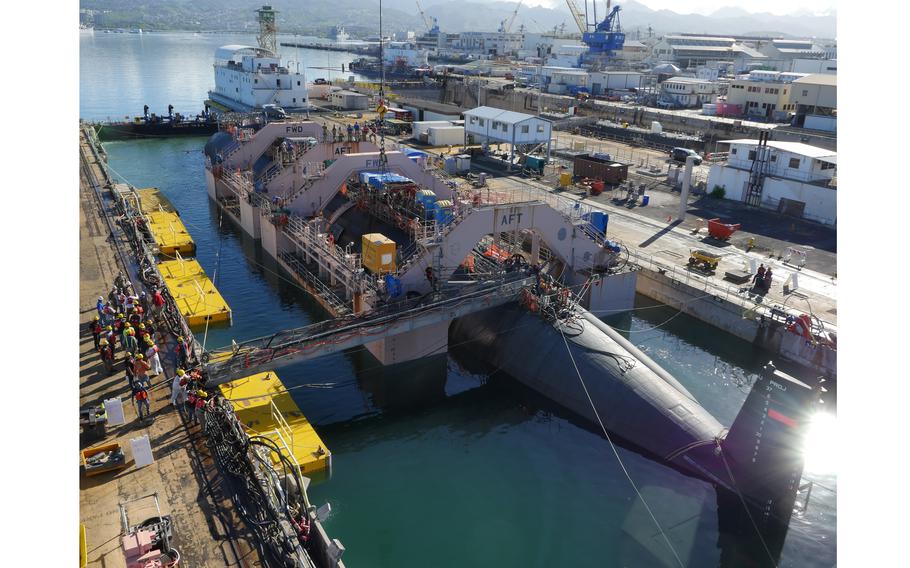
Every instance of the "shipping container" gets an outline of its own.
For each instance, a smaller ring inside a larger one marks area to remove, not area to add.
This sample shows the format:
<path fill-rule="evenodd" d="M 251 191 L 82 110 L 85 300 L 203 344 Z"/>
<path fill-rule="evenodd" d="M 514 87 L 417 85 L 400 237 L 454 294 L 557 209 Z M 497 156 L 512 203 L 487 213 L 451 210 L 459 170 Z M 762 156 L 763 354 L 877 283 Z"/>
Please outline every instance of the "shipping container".
<path fill-rule="evenodd" d="M 460 145 L 464 143 L 464 127 L 454 126 L 443 126 L 441 127 L 430 127 L 428 130 L 428 145 L 435 146 Z"/>
<path fill-rule="evenodd" d="M 584 177 L 602 180 L 610 184 L 619 184 L 626 180 L 628 176 L 628 164 L 599 159 L 591 155 L 585 154 L 575 156 L 573 172 L 575 177 Z"/>
<path fill-rule="evenodd" d="M 362 264 L 365 269 L 374 274 L 379 275 L 394 272 L 396 269 L 396 243 L 387 237 L 380 233 L 371 233 L 362 235 Z"/>

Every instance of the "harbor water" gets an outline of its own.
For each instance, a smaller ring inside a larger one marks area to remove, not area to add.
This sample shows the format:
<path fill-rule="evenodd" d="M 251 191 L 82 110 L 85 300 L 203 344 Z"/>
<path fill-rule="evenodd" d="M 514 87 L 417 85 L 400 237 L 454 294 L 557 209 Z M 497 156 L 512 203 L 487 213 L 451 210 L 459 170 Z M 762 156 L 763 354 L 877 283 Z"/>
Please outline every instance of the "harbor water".
<path fill-rule="evenodd" d="M 603 434 L 532 394 L 508 377 L 492 374 L 471 357 L 470 344 L 453 346 L 449 353 L 388 374 L 362 349 L 280 369 L 280 375 L 333 454 L 333 476 L 310 487 L 312 501 L 333 504 L 326 530 L 344 543 L 349 567 L 545 566 L 637 567 L 678 565 L 630 486 Z M 196 243 L 198 259 L 233 310 L 234 326 L 213 328 L 198 335 L 211 348 L 320 320 L 326 315 L 208 201 L 203 176 L 202 137 L 111 142 L 104 145 L 114 172 L 137 187 L 158 186 L 174 204 Z M 211 55 L 219 44 L 255 41 L 249 37 L 182 34 L 98 34 L 82 38 L 81 117 L 91 119 L 140 114 L 143 102 L 157 108 L 198 109 L 212 83 Z M 666 307 L 638 297 L 635 312 L 608 320 L 675 376 L 724 424 L 730 424 L 744 401 L 750 381 L 769 357 L 745 343 Z M 686 566 L 732 566 L 718 519 L 717 494 L 711 485 L 688 477 L 621 446 L 617 451 Z M 778 565 L 817 568 L 836 565 L 836 427 L 831 409 L 818 414 L 807 444 L 805 480 L 817 482 L 806 513 L 794 514 Z M 315 62 L 330 57 L 355 57 L 345 53 L 314 51 Z M 767 565 L 766 559 L 756 557 L 755 565 Z"/>

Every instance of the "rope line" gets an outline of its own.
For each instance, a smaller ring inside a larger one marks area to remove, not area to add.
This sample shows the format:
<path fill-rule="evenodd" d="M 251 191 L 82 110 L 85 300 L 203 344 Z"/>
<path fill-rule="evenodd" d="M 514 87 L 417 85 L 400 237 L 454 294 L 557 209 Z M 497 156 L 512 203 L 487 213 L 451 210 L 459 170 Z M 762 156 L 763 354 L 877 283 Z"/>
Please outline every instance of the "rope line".
<path fill-rule="evenodd" d="M 639 490 L 624 464 L 602 420 L 594 402 L 589 392 L 575 360 L 565 334 L 562 330 L 562 325 L 557 325 L 575 370 L 589 403 L 602 430 L 609 443 L 615 457 L 627 479 L 644 506 L 648 513 L 680 567 L 684 568 L 685 565 L 645 499 Z"/>

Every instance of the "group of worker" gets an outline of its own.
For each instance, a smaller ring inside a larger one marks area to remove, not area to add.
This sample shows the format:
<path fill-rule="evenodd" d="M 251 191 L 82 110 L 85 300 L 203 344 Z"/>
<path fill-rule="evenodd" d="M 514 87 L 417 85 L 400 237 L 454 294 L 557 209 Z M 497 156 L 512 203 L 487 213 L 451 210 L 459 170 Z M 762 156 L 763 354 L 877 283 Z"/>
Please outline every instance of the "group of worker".
<path fill-rule="evenodd" d="M 773 273 L 771 267 L 765 268 L 763 264 L 761 264 L 753 278 L 753 287 L 756 289 L 766 293 L 770 290 L 772 282 Z"/>
<path fill-rule="evenodd" d="M 135 294 L 132 285 L 120 274 L 106 301 L 102 295 L 98 297 L 95 314 L 88 325 L 95 348 L 109 376 L 115 372 L 119 358 L 136 405 L 139 419 L 148 418 L 151 413 L 149 395 L 153 379 L 164 374 L 159 345 L 167 343 L 167 337 L 162 312 L 166 303 L 159 289 L 150 295 L 143 292 Z M 197 400 L 206 398 L 197 394 L 202 388 L 191 384 L 184 383 L 172 393 L 172 403 L 179 406 L 177 401 L 187 403 L 192 393 L 193 404 L 189 417 L 194 420 Z M 182 337 L 178 337 L 175 352 L 177 359 L 178 372 L 175 380 L 183 376 L 192 356 L 191 345 Z"/>
<path fill-rule="evenodd" d="M 377 129 L 375 125 L 364 124 L 362 127 L 356 120 L 353 124 L 349 124 L 344 128 L 334 124 L 329 132 L 328 126 L 324 121 L 322 128 L 323 142 L 330 141 L 334 143 L 341 142 L 358 142 L 362 140 L 368 139 L 374 143 L 377 135 Z M 331 131 L 331 138 L 328 137 Z"/>

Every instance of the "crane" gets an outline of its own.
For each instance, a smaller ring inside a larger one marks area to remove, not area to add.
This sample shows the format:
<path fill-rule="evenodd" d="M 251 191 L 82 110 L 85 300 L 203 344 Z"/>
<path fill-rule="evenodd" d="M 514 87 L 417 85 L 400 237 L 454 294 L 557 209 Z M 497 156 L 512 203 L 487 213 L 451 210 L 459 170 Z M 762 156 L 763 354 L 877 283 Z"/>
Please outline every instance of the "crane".
<path fill-rule="evenodd" d="M 510 30 L 514 22 L 520 8 L 522 4 L 523 0 L 519 0 L 515 9 L 510 18 L 501 22 L 498 32 L 501 33 L 509 33 Z"/>
<path fill-rule="evenodd" d="M 618 15 L 621 9 L 618 5 L 610 8 L 611 2 L 608 0 L 607 6 L 609 12 L 606 18 L 596 26 L 593 31 L 582 33 L 582 40 L 589 48 L 585 58 L 592 60 L 598 60 L 602 63 L 604 58 L 611 58 L 614 52 L 623 49 L 625 36 L 621 28 Z"/>
<path fill-rule="evenodd" d="M 587 30 L 587 24 L 583 15 L 574 0 L 566 0 L 566 2 L 579 30 L 580 33 L 585 33 Z"/>
<path fill-rule="evenodd" d="M 431 26 L 430 18 L 427 16 L 420 3 L 419 0 L 415 0 L 418 8 L 419 13 L 422 18 L 425 25 L 427 29 L 430 33 L 438 32 L 438 28 L 437 19 L 434 17 L 432 20 L 433 22 Z"/>

